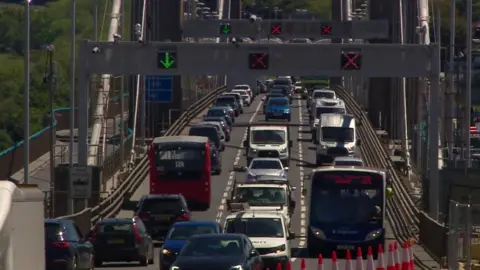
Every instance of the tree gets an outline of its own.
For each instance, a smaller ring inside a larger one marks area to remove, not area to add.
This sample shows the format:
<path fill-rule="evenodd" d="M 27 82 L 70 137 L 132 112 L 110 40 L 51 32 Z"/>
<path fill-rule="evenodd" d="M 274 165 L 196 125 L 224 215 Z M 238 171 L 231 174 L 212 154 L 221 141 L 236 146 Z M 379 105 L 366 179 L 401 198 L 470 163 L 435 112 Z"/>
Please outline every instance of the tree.
<path fill-rule="evenodd" d="M 56 107 L 68 107 L 68 98 L 70 77 L 69 73 L 70 63 L 70 0 L 59 0 L 40 7 L 32 7 L 31 14 L 31 67 L 30 98 L 31 128 L 32 134 L 43 128 L 45 116 L 49 107 L 49 95 L 48 86 L 44 84 L 44 78 L 47 68 L 45 46 L 52 43 L 55 47 L 54 59 L 57 63 L 57 84 L 54 103 Z M 23 140 L 23 121 L 24 117 L 23 106 L 24 72 L 24 5 L 7 4 L 0 6 L 0 138 L 0 151 L 8 147 L 13 143 Z M 77 1 L 77 40 L 93 38 L 93 14 L 94 0 Z M 110 14 L 112 0 L 99 1 L 99 25 L 104 27 L 98 30 L 104 40 L 108 31 L 109 17 L 103 14 Z M 106 20 L 103 24 L 102 18 Z M 127 5 L 126 10 L 130 10 Z"/>

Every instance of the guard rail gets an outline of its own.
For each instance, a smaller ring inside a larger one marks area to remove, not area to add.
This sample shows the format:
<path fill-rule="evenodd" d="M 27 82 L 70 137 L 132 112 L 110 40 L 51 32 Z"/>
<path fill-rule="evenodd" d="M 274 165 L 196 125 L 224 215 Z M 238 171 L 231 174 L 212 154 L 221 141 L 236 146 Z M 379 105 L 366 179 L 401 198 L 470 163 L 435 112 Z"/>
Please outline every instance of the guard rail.
<path fill-rule="evenodd" d="M 134 167 L 126 178 L 115 191 L 114 191 L 105 199 L 96 206 L 87 208 L 75 214 L 65 216 L 57 217 L 59 219 L 73 219 L 82 232 L 87 232 L 101 219 L 113 217 L 121 210 L 124 200 L 130 198 L 147 176 L 149 167 L 148 156 L 147 154 L 139 159 L 136 166 Z M 227 86 L 221 86 L 208 94 L 196 102 L 184 112 L 169 128 L 165 134 L 165 136 L 171 136 L 180 134 L 182 130 L 186 127 L 190 121 L 214 102 L 217 96 L 226 90 Z"/>
<path fill-rule="evenodd" d="M 403 181 L 399 176 L 391 159 L 376 134 L 374 129 L 365 113 L 350 94 L 350 93 L 341 86 L 336 85 L 332 87 L 340 98 L 345 101 L 348 111 L 354 115 L 357 120 L 357 133 L 362 140 L 362 143 L 360 147 L 364 161 L 370 166 L 385 169 L 390 177 L 390 181 L 394 191 L 394 195 L 387 203 L 387 217 L 390 221 L 395 238 L 401 243 L 413 239 L 418 243 L 419 221 L 419 211 L 411 198 Z M 415 257 L 415 264 L 422 269 L 430 269 L 422 261 Z"/>

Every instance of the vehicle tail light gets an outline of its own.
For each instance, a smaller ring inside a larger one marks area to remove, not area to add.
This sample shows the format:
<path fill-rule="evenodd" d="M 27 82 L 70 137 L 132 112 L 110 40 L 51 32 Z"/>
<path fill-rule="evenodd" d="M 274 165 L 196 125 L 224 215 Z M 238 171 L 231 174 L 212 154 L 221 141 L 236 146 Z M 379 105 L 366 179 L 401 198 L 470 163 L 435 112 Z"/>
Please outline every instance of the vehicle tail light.
<path fill-rule="evenodd" d="M 52 242 L 52 245 L 59 248 L 67 248 L 71 245 L 67 242 Z"/>
<path fill-rule="evenodd" d="M 133 226 L 133 233 L 136 241 L 139 245 L 142 242 L 142 238 L 139 231 L 138 227 L 136 223 L 134 223 Z"/>
<path fill-rule="evenodd" d="M 190 215 L 187 213 L 182 213 L 184 214 L 179 214 L 181 215 L 177 216 L 177 220 L 186 220 L 184 221 L 190 220 Z"/>
<path fill-rule="evenodd" d="M 89 241 L 91 241 L 91 242 L 96 240 L 98 232 L 98 226 L 95 226 L 91 233 L 89 237 Z"/>
<path fill-rule="evenodd" d="M 149 215 L 145 214 L 139 214 L 138 217 L 142 220 L 147 221 L 145 220 L 149 220 Z"/>

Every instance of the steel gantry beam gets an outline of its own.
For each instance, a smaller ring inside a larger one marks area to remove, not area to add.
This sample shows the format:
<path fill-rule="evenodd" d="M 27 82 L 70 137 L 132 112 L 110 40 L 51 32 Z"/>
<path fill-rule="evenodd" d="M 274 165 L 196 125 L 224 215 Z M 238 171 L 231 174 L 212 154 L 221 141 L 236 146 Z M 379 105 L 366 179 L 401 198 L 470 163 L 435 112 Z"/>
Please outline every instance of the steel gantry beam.
<path fill-rule="evenodd" d="M 387 20 L 369 20 L 347 21 L 331 21 L 309 20 L 264 20 L 258 21 L 245 19 L 241 20 L 185 20 L 182 36 L 187 37 L 195 37 L 199 38 L 210 37 L 219 37 L 223 36 L 230 37 L 247 37 L 256 38 L 259 36 L 266 37 L 268 36 L 288 39 L 304 37 L 315 38 L 344 38 L 367 39 L 384 39 L 389 37 L 389 24 Z"/>
<path fill-rule="evenodd" d="M 241 73 L 248 76 L 259 76 L 285 74 L 300 76 L 347 76 L 356 75 L 366 77 L 435 77 L 435 67 L 439 65 L 437 60 L 438 46 L 432 45 L 360 44 L 245 44 L 213 43 L 167 43 L 153 42 L 146 44 L 141 44 L 134 42 L 98 42 L 84 41 L 79 44 L 82 63 L 80 69 L 83 74 L 98 74 L 109 72 L 114 74 L 171 75 L 201 75 Z"/>

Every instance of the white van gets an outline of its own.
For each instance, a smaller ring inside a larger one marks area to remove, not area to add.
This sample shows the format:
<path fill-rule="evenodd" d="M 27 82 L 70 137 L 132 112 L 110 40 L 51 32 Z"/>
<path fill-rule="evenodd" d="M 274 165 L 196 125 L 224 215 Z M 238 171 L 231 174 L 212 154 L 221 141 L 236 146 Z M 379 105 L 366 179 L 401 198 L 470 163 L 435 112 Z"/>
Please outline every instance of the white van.
<path fill-rule="evenodd" d="M 290 149 L 292 145 L 292 141 L 290 139 L 290 135 L 288 126 L 275 124 L 270 125 L 262 123 L 263 124 L 250 124 L 247 133 L 247 139 L 242 143 L 246 150 L 247 166 L 248 166 L 253 158 L 262 157 L 279 158 L 284 166 L 288 167 L 290 159 Z"/>
<path fill-rule="evenodd" d="M 316 144 L 316 128 L 319 124 L 321 115 L 325 113 L 331 113 L 344 114 L 346 113 L 346 109 L 344 101 L 340 99 L 318 99 L 312 106 L 312 112 L 310 116 L 310 121 L 312 137 L 312 141 Z"/>
<path fill-rule="evenodd" d="M 316 160 L 316 164 L 320 165 L 325 162 L 332 162 L 333 159 L 338 156 L 354 156 L 356 146 L 359 142 L 356 137 L 356 127 L 355 118 L 351 115 L 328 113 L 321 115 L 320 122 L 317 127 Z"/>

